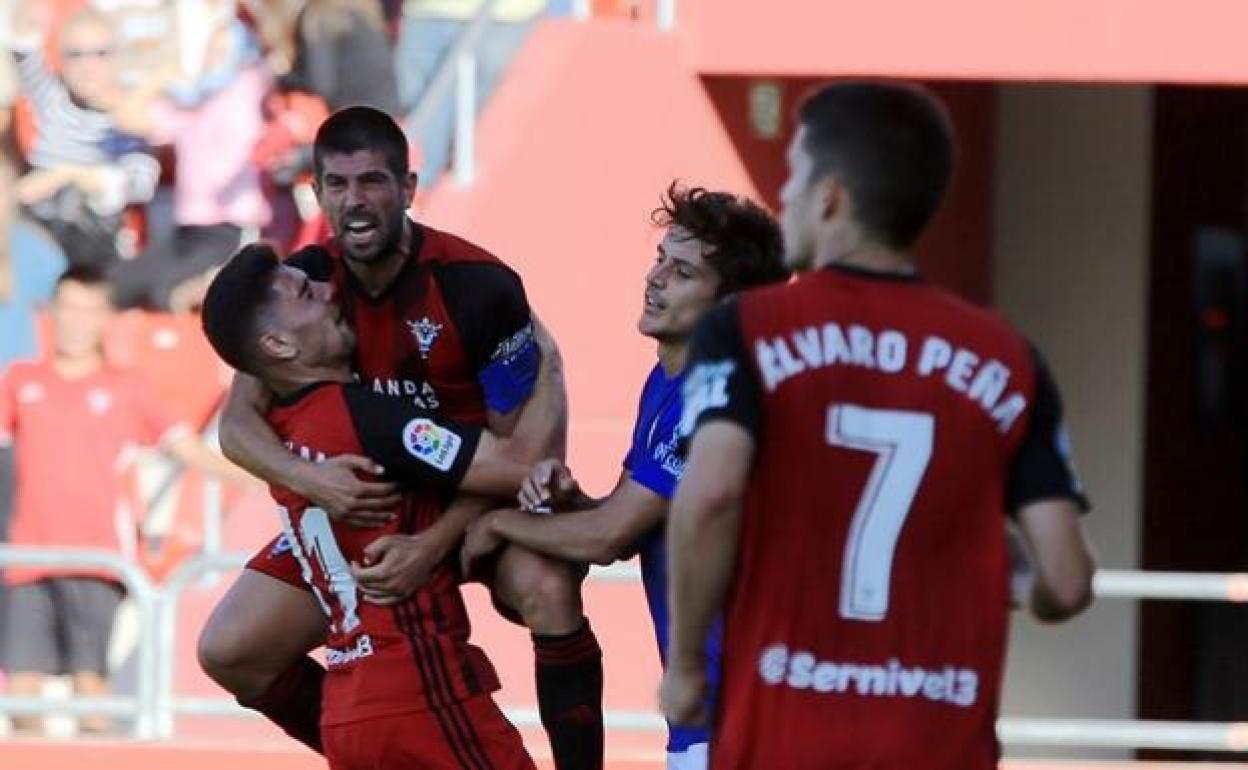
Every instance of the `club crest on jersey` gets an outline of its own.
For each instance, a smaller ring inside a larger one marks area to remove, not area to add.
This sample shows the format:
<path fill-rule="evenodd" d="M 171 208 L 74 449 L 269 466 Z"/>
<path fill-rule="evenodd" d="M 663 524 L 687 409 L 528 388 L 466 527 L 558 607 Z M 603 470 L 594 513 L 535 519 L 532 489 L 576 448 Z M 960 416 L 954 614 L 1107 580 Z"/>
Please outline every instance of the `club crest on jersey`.
<path fill-rule="evenodd" d="M 416 341 L 419 354 L 422 359 L 428 359 L 431 348 L 443 328 L 443 324 L 434 323 L 429 317 L 425 316 L 415 321 L 406 321 L 408 327 Z"/>
<path fill-rule="evenodd" d="M 407 423 L 402 432 L 403 446 L 414 457 L 442 471 L 450 470 L 462 444 L 462 437 L 426 418 L 415 418 Z"/>

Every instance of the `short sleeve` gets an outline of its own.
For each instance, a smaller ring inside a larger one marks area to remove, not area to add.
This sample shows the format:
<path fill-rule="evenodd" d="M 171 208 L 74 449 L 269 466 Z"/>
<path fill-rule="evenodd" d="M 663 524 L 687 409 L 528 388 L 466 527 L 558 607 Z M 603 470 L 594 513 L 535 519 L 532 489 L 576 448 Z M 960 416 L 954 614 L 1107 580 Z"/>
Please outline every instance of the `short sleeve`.
<path fill-rule="evenodd" d="M 1071 444 L 1063 422 L 1063 412 L 1059 390 L 1042 356 L 1033 348 L 1036 381 L 1033 409 L 1027 431 L 1011 461 L 1007 483 L 1007 509 L 1012 515 L 1027 504 L 1045 499 L 1064 498 L 1072 500 L 1086 513 L 1090 506 L 1074 468 Z"/>
<path fill-rule="evenodd" d="M 293 252 L 284 260 L 284 264 L 298 269 L 305 273 L 310 280 L 325 282 L 331 280 L 333 269 L 333 259 L 329 253 L 324 247 L 317 245 L 310 245 Z"/>
<path fill-rule="evenodd" d="M 736 423 L 756 437 L 761 429 L 762 411 L 762 394 L 761 387 L 746 350 L 740 326 L 739 306 L 735 297 L 722 303 L 708 313 L 695 330 L 685 385 L 681 433 L 690 437 L 701 425 L 714 420 L 726 420 Z"/>
<path fill-rule="evenodd" d="M 192 433 L 190 426 L 184 422 L 177 421 L 159 395 L 151 386 L 147 379 L 137 372 L 126 372 L 122 382 L 128 407 L 136 420 L 137 433 L 134 439 L 149 446 L 168 442 Z"/>
<path fill-rule="evenodd" d="M 668 426 L 668 434 L 648 447 L 634 447 L 630 452 L 626 467 L 632 480 L 668 501 L 674 497 L 676 487 L 683 475 L 685 455 L 688 441 L 682 441 L 679 431 L 681 403 L 679 399 L 674 399 L 673 403 L 659 419 L 660 424 Z"/>
<path fill-rule="evenodd" d="M 486 405 L 491 411 L 506 414 L 525 402 L 534 390 L 540 366 L 540 353 L 535 339 L 530 310 L 522 283 L 514 272 L 500 264 L 485 262 L 459 262 L 438 266 L 438 277 L 452 317 L 461 334 L 468 357 L 484 393 Z"/>
<path fill-rule="evenodd" d="M 429 485 L 447 489 L 457 489 L 472 462 L 480 440 L 481 428 L 449 422 L 428 410 L 416 406 L 411 400 L 379 394 L 365 387 L 349 385 L 343 387 L 343 395 L 365 454 L 385 468 L 387 477 L 413 485 Z"/>

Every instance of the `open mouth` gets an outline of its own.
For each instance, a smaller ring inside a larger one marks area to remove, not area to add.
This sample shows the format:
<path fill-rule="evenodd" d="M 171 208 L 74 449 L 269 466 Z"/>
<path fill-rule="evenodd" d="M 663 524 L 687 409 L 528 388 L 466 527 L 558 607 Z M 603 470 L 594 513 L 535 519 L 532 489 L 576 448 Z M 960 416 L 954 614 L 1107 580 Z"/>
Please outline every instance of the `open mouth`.
<path fill-rule="evenodd" d="M 643 307 L 646 313 L 657 313 L 665 309 L 666 304 L 660 300 L 654 292 L 647 290 L 644 294 Z"/>
<path fill-rule="evenodd" d="M 355 242 L 364 242 L 373 239 L 379 230 L 379 223 L 374 218 L 356 217 L 350 217 L 343 224 L 344 237 Z"/>

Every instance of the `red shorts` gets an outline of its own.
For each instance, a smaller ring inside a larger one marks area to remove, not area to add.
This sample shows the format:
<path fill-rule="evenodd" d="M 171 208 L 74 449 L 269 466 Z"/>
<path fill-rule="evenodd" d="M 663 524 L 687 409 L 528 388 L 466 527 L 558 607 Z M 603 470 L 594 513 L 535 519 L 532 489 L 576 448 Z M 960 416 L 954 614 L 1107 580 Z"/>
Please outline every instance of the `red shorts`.
<path fill-rule="evenodd" d="M 536 770 L 519 733 L 488 695 L 481 695 L 436 711 L 416 711 L 345 724 L 323 726 L 321 732 L 324 751 L 330 770 L 447 770 Z"/>
<path fill-rule="evenodd" d="M 287 583 L 302 590 L 309 589 L 303 578 L 301 567 L 296 559 L 284 534 L 279 534 L 252 556 L 244 567 Z M 492 589 L 497 556 L 479 559 L 469 576 L 460 576 L 460 583 L 481 583 L 490 589 L 492 603 L 498 613 L 507 620 L 515 624 L 523 626 L 523 621 L 517 612 L 500 600 Z"/>

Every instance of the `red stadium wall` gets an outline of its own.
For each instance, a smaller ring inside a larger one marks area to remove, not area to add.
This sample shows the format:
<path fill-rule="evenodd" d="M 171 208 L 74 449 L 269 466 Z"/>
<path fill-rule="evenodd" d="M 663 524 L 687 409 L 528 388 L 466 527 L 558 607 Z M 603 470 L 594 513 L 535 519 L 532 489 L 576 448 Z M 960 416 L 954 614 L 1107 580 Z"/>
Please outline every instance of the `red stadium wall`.
<path fill-rule="evenodd" d="M 703 73 L 806 76 L 821 73 L 939 78 L 1066 81 L 1248 83 L 1248 58 L 1243 57 L 1243 31 L 1248 28 L 1248 5 L 1237 0 L 1052 0 L 1029 3 L 1003 3 L 996 0 L 946 0 L 936 3 L 895 0 L 824 3 L 821 16 L 811 11 L 821 5 L 807 0 L 682 0 L 676 26 L 688 35 L 693 66 Z"/>
<path fill-rule="evenodd" d="M 996 96 L 993 84 L 945 81 L 927 83 L 945 101 L 959 137 L 958 169 L 945 202 L 918 248 L 923 272 L 932 280 L 976 302 L 987 303 L 991 294 L 992 186 L 996 121 Z M 703 80 L 725 129 L 740 154 L 756 190 L 769 208 L 778 211 L 778 192 L 786 177 L 785 150 L 797 124 L 797 112 L 803 97 L 826 78 L 791 78 L 765 79 L 730 76 L 705 76 Z M 775 138 L 761 136 L 752 126 L 750 115 L 750 92 L 759 81 L 775 84 L 781 95 L 781 129 Z"/>

